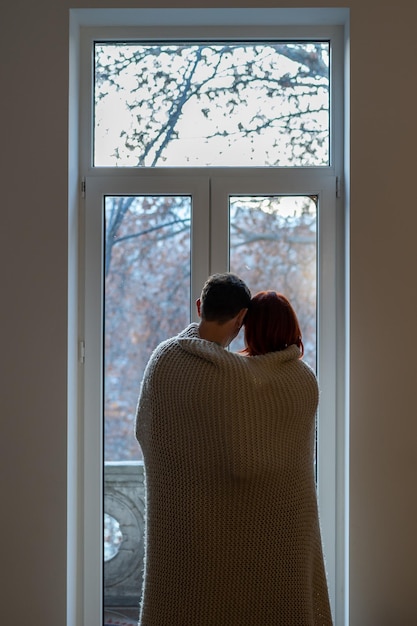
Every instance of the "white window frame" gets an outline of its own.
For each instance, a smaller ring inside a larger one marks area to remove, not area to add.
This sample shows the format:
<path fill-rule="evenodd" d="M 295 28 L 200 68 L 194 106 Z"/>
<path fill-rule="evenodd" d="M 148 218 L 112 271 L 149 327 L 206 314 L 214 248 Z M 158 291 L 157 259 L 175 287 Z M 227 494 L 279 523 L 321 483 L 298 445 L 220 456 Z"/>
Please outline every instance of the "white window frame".
<path fill-rule="evenodd" d="M 83 554 L 81 569 L 84 582 L 83 603 L 83 621 L 85 625 L 102 623 L 102 452 L 101 448 L 102 348 L 102 308 L 101 261 L 103 257 L 103 225 L 90 203 L 97 204 L 104 195 L 146 193 L 146 189 L 155 189 L 155 178 L 165 177 L 167 185 L 158 183 L 159 193 L 188 193 L 192 187 L 195 202 L 206 183 L 201 180 L 202 172 L 199 168 L 146 171 L 128 168 L 93 168 L 92 163 L 92 45 L 94 40 L 147 39 L 215 39 L 220 37 L 234 39 L 324 39 L 332 41 L 331 164 L 328 168 L 274 168 L 275 183 L 271 186 L 271 169 L 266 168 L 251 181 L 249 177 L 243 182 L 240 170 L 210 168 L 210 191 L 217 207 L 231 193 L 269 193 L 317 193 L 326 208 L 325 212 L 319 210 L 319 237 L 318 372 L 321 391 L 318 437 L 318 496 L 332 607 L 336 625 L 347 625 L 347 548 L 346 501 L 347 497 L 345 452 L 347 443 L 346 414 L 346 341 L 345 292 L 346 285 L 344 201 L 339 191 L 344 172 L 343 111 L 343 94 L 344 44 L 343 29 L 340 25 L 302 26 L 295 20 L 293 26 L 253 26 L 253 15 L 242 26 L 223 26 L 220 18 L 218 26 L 210 28 L 197 24 L 191 28 L 179 26 L 113 27 L 81 27 L 80 78 L 81 105 L 80 128 L 80 179 L 86 182 L 86 192 L 81 202 L 83 219 L 80 226 L 80 241 L 86 242 L 80 253 L 81 276 L 79 297 L 82 311 L 79 334 L 86 349 L 81 400 L 81 440 L 85 451 L 82 480 Z M 219 239 L 219 247 L 211 257 L 217 261 L 210 266 L 206 264 L 203 257 L 207 252 L 206 230 L 203 226 L 194 244 L 201 253 L 200 270 L 192 276 L 192 301 L 197 295 L 208 273 L 224 270 L 222 258 L 225 248 Z M 265 10 L 265 23 L 271 24 L 270 11 Z M 212 215 L 212 220 L 225 220 L 225 216 Z M 202 196 L 197 202 L 203 212 L 204 200 Z M 219 232 L 228 233 L 228 226 L 219 228 Z M 263 187 L 257 187 L 263 175 Z"/>

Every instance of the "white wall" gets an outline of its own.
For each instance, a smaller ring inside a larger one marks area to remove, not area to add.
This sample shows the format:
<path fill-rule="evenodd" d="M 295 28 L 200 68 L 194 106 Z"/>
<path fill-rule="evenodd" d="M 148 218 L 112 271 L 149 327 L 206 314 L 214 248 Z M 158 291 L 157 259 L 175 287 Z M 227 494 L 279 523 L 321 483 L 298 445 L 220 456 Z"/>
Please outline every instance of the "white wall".
<path fill-rule="evenodd" d="M 68 292 L 74 293 L 74 283 L 68 281 L 68 235 L 75 233 L 74 190 L 68 188 L 69 7 L 69 0 L 23 0 L 1 8 L 1 116 L 0 169 L 2 195 L 1 246 L 3 284 L 1 314 L 1 455 L 2 501 L 8 501 L 2 512 L 2 617 L 20 624 L 64 626 L 66 622 L 67 441 L 67 404 L 74 410 L 74 387 L 67 385 L 67 328 Z M 417 474 L 417 413 L 414 396 L 417 385 L 415 318 L 417 309 L 417 267 L 415 179 L 417 132 L 416 112 L 417 84 L 415 73 L 417 4 L 412 0 L 360 0 L 321 2 L 317 6 L 349 6 L 351 10 L 351 412 L 350 538 L 351 590 L 350 610 L 352 626 L 408 626 L 417 623 L 417 597 L 415 585 L 417 499 L 415 485 Z M 183 2 L 180 6 L 222 7 L 223 2 Z M 228 7 L 259 6 L 254 0 L 229 0 Z M 90 0 L 87 7 L 111 7 L 113 3 Z M 286 6 L 284 0 L 264 0 L 262 6 Z M 140 0 L 130 0 L 124 6 L 147 6 Z M 69 452 L 73 467 L 78 457 L 75 450 Z M 70 352 L 70 364 L 74 368 L 74 354 Z M 165 6 L 155 0 L 149 6 Z"/>

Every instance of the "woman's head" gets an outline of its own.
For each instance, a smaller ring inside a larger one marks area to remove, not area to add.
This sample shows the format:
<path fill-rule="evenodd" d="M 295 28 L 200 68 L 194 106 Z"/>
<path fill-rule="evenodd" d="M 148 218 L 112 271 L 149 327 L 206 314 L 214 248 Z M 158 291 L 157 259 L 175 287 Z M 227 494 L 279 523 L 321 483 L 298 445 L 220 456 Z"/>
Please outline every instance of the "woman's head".
<path fill-rule="evenodd" d="M 300 349 L 300 357 L 305 352 L 302 340 L 302 335 L 296 314 L 287 298 L 283 295 L 274 291 L 263 291 L 258 293 L 253 297 L 245 319 L 245 353 L 251 356 L 260 355 L 269 352 L 280 351 L 295 343 Z"/>

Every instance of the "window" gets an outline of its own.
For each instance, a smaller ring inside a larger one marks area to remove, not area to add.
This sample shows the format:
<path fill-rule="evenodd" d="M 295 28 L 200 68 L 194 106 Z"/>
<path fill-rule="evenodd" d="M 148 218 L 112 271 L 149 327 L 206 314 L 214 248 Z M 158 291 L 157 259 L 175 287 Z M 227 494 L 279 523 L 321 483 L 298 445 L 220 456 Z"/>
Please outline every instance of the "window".
<path fill-rule="evenodd" d="M 344 275 L 339 251 L 343 236 L 338 185 L 342 170 L 343 67 L 341 30 L 337 27 L 313 28 L 246 27 L 239 30 L 211 28 L 167 30 L 164 35 L 145 28 L 134 30 L 84 29 L 82 44 L 83 67 L 81 173 L 84 184 L 84 319 L 82 335 L 85 339 L 84 396 L 86 580 L 85 615 L 96 623 L 102 622 L 103 605 L 110 612 L 121 606 L 137 607 L 140 595 L 143 521 L 143 485 L 141 481 L 141 454 L 132 432 L 141 376 L 152 348 L 161 340 L 180 331 L 195 316 L 194 304 L 209 273 L 232 270 L 247 281 L 253 293 L 268 287 L 288 294 L 298 313 L 305 338 L 306 360 L 317 370 L 321 389 L 317 445 L 317 477 L 323 537 L 333 611 L 337 611 L 338 545 L 336 522 L 337 347 L 339 341 L 337 285 Z"/>
<path fill-rule="evenodd" d="M 224 40 L 220 43 L 206 42 L 142 44 L 122 42 L 96 42 L 95 49 L 94 166 L 164 167 L 215 166 L 322 166 L 330 163 L 329 142 L 330 137 L 329 100 L 329 41 L 274 41 L 264 42 L 244 41 L 236 42 Z"/>

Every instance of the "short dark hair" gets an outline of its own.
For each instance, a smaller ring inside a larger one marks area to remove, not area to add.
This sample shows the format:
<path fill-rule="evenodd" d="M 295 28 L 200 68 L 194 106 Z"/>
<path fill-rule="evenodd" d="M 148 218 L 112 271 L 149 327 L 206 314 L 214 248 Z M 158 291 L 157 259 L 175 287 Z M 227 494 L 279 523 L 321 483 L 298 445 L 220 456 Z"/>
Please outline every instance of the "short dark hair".
<path fill-rule="evenodd" d="M 250 290 L 243 280 L 236 275 L 231 273 L 217 273 L 209 277 L 203 286 L 200 298 L 201 305 L 200 312 L 202 319 L 209 321 L 215 321 L 222 324 L 228 321 L 237 315 L 241 310 L 249 307 L 251 296 Z"/>

